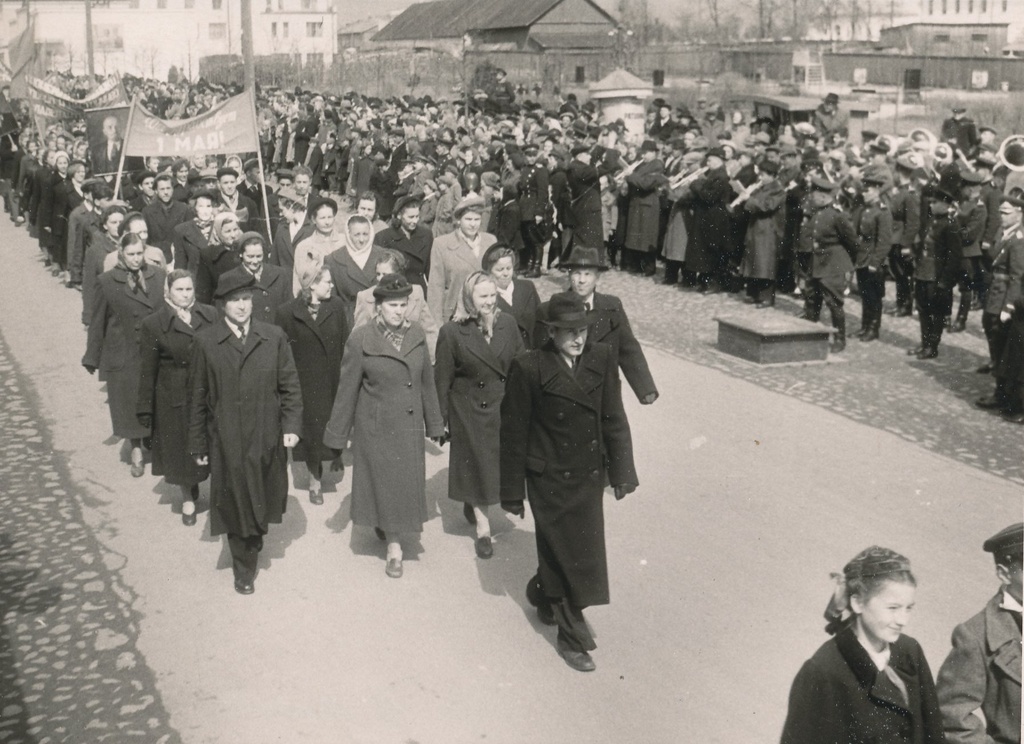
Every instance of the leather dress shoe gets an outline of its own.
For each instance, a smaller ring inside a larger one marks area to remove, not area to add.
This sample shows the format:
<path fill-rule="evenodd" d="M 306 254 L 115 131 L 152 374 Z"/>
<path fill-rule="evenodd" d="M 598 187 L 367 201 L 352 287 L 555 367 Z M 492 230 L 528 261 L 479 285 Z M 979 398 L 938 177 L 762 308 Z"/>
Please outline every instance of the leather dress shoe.
<path fill-rule="evenodd" d="M 386 575 L 392 578 L 401 578 L 403 574 L 402 559 L 392 558 L 387 560 L 386 567 Z"/>
<path fill-rule="evenodd" d="M 995 396 L 986 396 L 975 401 L 975 406 L 980 409 L 987 410 L 998 409 L 1002 407 L 1002 401 L 998 400 Z"/>
<path fill-rule="evenodd" d="M 244 581 L 236 579 L 234 583 L 234 587 L 236 592 L 243 595 L 250 595 L 254 593 L 254 583 L 251 581 Z"/>
<path fill-rule="evenodd" d="M 189 514 L 182 512 L 182 522 L 184 526 L 195 526 L 197 519 L 196 512 Z"/>
<path fill-rule="evenodd" d="M 925 350 L 924 347 L 920 346 L 905 350 L 908 356 L 917 356 Z"/>
<path fill-rule="evenodd" d="M 596 670 L 596 666 L 592 658 L 589 653 L 564 649 L 559 649 L 559 654 L 570 668 L 582 672 L 588 672 Z"/>
<path fill-rule="evenodd" d="M 493 555 L 493 548 L 492 541 L 490 536 L 483 536 L 477 538 L 475 542 L 475 548 L 477 556 L 482 559 L 490 559 Z"/>
<path fill-rule="evenodd" d="M 477 521 L 476 518 L 475 513 L 471 504 L 464 503 L 463 509 L 463 513 L 465 518 L 470 525 L 475 525 Z"/>
<path fill-rule="evenodd" d="M 375 534 L 379 540 L 384 541 L 386 540 L 386 535 L 384 531 L 378 527 L 375 527 L 374 530 Z"/>
<path fill-rule="evenodd" d="M 311 504 L 316 505 L 322 505 L 324 502 L 323 497 L 322 490 L 317 489 L 317 490 L 310 489 L 309 494 L 309 499 Z"/>
<path fill-rule="evenodd" d="M 1024 412 L 1018 412 L 1014 413 L 1008 412 L 1004 412 L 1001 417 L 1005 422 L 1021 425 L 1019 424 L 1024 424 Z"/>
<path fill-rule="evenodd" d="M 937 358 L 938 354 L 937 348 L 923 348 L 917 356 L 918 360 L 928 360 L 932 359 Z"/>

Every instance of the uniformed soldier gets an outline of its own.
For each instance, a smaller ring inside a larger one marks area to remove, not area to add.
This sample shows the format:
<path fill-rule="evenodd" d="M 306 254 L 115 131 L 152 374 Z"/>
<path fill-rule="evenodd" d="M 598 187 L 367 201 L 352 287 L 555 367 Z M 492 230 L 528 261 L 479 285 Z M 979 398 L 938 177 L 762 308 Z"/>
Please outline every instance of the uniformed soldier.
<path fill-rule="evenodd" d="M 929 223 L 923 240 L 915 252 L 915 299 L 918 308 L 921 331 L 921 345 L 906 352 L 923 360 L 937 357 L 945 318 L 949 315 L 952 304 L 952 292 L 960 272 L 962 242 L 955 195 L 938 188 L 930 189 Z"/>
<path fill-rule="evenodd" d="M 844 306 L 844 293 L 848 274 L 854 269 L 851 257 L 857 253 L 857 238 L 849 219 L 836 200 L 836 185 L 823 176 L 812 176 L 811 181 L 814 197 L 822 208 L 813 216 L 812 229 L 813 241 L 811 274 L 813 289 L 829 309 L 835 334 L 831 347 L 833 354 L 845 350 L 846 328 Z"/>
<path fill-rule="evenodd" d="M 952 637 L 952 649 L 938 672 L 937 692 L 947 744 L 1021 744 L 1021 620 L 1024 598 L 1022 583 L 1024 556 L 1024 523 L 1017 523 L 1004 529 L 984 542 L 983 550 L 993 555 L 1000 589 L 978 614 L 955 628 Z"/>
<path fill-rule="evenodd" d="M 960 296 L 956 320 L 947 324 L 951 333 L 964 332 L 971 307 L 973 292 L 983 286 L 984 272 L 982 264 L 982 243 L 987 221 L 987 208 L 981 197 L 981 188 L 986 178 L 981 172 L 974 170 L 965 170 L 962 174 L 962 197 L 959 205 L 958 216 L 963 243 L 962 256 L 958 286 Z"/>
<path fill-rule="evenodd" d="M 896 287 L 896 307 L 894 312 L 898 318 L 912 315 L 913 303 L 912 285 L 913 277 L 913 248 L 919 240 L 921 199 L 914 173 L 924 165 L 917 153 L 907 153 L 897 158 L 895 172 L 896 185 L 890 195 L 890 211 L 893 221 L 892 244 L 889 256 L 889 269 L 893 276 Z"/>
<path fill-rule="evenodd" d="M 992 269 L 992 284 L 987 294 L 982 323 L 988 342 L 992 369 L 998 370 L 1005 346 L 1015 303 L 1021 298 L 1024 279 L 1024 228 L 1021 223 L 1022 216 L 1021 201 L 1007 197 L 999 207 L 999 213 L 1002 225 L 1002 234 L 996 243 Z M 1010 414 L 1019 408 L 1021 401 L 1015 400 L 1013 386 L 1001 377 L 996 377 L 995 393 L 975 402 L 979 408 L 997 410 Z"/>
<path fill-rule="evenodd" d="M 857 280 L 862 299 L 862 321 L 858 337 L 863 341 L 877 340 L 879 334 L 885 291 L 885 266 L 892 244 L 893 218 L 886 201 L 882 195 L 887 182 L 883 173 L 869 173 L 862 178 L 864 207 L 859 213 L 857 221 L 857 233 L 858 239 L 856 261 Z"/>
<path fill-rule="evenodd" d="M 539 147 L 534 144 L 528 144 L 523 150 L 526 164 L 521 173 L 519 182 L 521 231 L 524 243 L 524 259 L 520 264 L 526 267 L 525 277 L 540 278 L 544 244 L 548 240 L 546 218 L 549 196 L 549 180 L 547 168 L 538 162 Z"/>

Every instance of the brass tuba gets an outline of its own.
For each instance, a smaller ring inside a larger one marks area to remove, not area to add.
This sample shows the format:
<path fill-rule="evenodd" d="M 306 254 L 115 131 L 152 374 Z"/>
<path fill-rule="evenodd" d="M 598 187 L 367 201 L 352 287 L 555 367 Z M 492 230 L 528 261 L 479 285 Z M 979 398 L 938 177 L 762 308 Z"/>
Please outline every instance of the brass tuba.
<path fill-rule="evenodd" d="M 1009 170 L 1017 172 L 1024 172 L 1024 135 L 1020 134 L 1015 134 L 1006 138 L 1001 144 L 997 154 L 997 158 L 1000 164 L 1006 166 Z"/>

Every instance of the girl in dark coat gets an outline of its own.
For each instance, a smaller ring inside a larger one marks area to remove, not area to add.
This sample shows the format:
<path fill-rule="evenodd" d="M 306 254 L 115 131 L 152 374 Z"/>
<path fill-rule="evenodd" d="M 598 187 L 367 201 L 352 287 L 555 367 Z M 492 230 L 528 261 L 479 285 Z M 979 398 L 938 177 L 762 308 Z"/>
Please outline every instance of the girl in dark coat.
<path fill-rule="evenodd" d="M 140 332 L 141 369 L 136 414 L 141 425 L 152 428 L 152 475 L 163 475 L 166 482 L 180 487 L 182 494 L 182 521 L 187 527 L 196 524 L 195 503 L 199 494 L 198 484 L 208 477 L 208 467 L 197 465 L 187 450 L 189 381 L 188 376 L 195 333 L 217 321 L 218 313 L 214 307 L 196 303 L 193 277 L 187 270 L 177 269 L 167 276 L 163 305 L 143 321 Z"/>
<path fill-rule="evenodd" d="M 93 300 L 86 352 L 81 364 L 92 374 L 99 368 L 100 379 L 107 382 L 108 403 L 115 436 L 131 440 L 131 472 L 133 477 L 140 477 L 144 474 L 142 440 L 150 435 L 150 428 L 141 424 L 136 415 L 140 377 L 139 329 L 143 320 L 158 308 L 162 300 L 165 279 L 163 271 L 144 262 L 144 242 L 136 235 L 128 232 L 122 239 L 117 266 L 100 276 Z"/>
<path fill-rule="evenodd" d="M 497 466 L 500 458 L 500 409 L 506 377 L 513 358 L 526 350 L 515 320 L 497 308 L 497 289 L 494 279 L 484 272 L 475 272 L 466 279 L 458 308 L 452 320 L 443 326 L 439 335 L 435 376 L 439 405 L 452 445 L 449 469 L 448 496 L 453 500 L 463 502 L 466 519 L 476 526 L 476 553 L 481 558 L 490 558 L 493 553 L 487 507 L 500 503 L 500 480 Z"/>
<path fill-rule="evenodd" d="M 792 685 L 787 718 L 781 737 L 782 744 L 849 744 L 860 742 L 878 744 L 944 744 L 944 734 L 933 677 L 918 642 L 901 633 L 914 606 L 916 582 L 907 559 L 891 550 L 874 546 L 863 551 L 845 566 L 842 574 L 833 574 L 837 587 L 824 616 L 830 621 L 825 631 L 835 635 L 803 665 Z"/>
<path fill-rule="evenodd" d="M 514 248 L 499 242 L 487 249 L 481 260 L 482 269 L 494 279 L 497 291 L 497 306 L 502 312 L 509 313 L 514 318 L 523 341 L 524 351 L 532 348 L 532 336 L 536 323 L 536 318 L 540 300 L 534 283 L 526 279 L 515 278 L 515 262 L 517 254 Z"/>
<path fill-rule="evenodd" d="M 326 446 L 342 449 L 352 434 L 353 472 L 351 511 L 353 524 L 375 528 L 388 543 L 386 573 L 390 578 L 402 577 L 402 533 L 419 533 L 428 517 L 425 496 L 425 459 L 424 434 L 440 443 L 444 430 L 423 328 L 406 320 L 407 303 L 413 288 L 402 275 L 394 274 L 383 277 L 373 290 L 378 305 L 375 319 L 352 332 L 345 346 L 336 400 L 324 437 Z"/>
<path fill-rule="evenodd" d="M 323 503 L 321 483 L 324 461 L 332 461 L 332 470 L 344 473 L 340 450 L 324 446 L 323 437 L 338 387 L 343 350 L 349 331 L 342 300 L 333 294 L 334 287 L 330 272 L 321 262 L 299 276 L 300 295 L 277 309 L 276 323 L 286 332 L 298 372 L 303 399 L 303 421 L 300 441 L 293 451 L 293 459 L 305 461 L 310 476 L 309 495 L 311 503 L 318 505 Z"/>

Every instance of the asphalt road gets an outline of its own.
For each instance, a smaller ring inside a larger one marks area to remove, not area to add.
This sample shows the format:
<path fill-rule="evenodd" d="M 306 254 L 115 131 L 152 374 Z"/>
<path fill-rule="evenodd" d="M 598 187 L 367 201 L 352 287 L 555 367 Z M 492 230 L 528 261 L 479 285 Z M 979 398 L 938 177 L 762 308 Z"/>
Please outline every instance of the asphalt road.
<path fill-rule="evenodd" d="M 80 527 L 89 548 L 104 564 L 102 595 L 126 615 L 117 628 L 144 693 L 152 688 L 149 741 L 272 744 L 289 742 L 431 744 L 547 742 L 772 742 L 779 737 L 790 681 L 801 663 L 825 640 L 821 615 L 830 592 L 828 574 L 870 543 L 896 548 L 912 558 L 921 588 L 910 633 L 921 641 L 934 668 L 943 660 L 953 625 L 977 611 L 997 587 L 989 559 L 979 548 L 985 537 L 1021 516 L 1021 431 L 970 409 L 966 398 L 987 384 L 963 373 L 983 347 L 974 330 L 945 355 L 946 377 L 905 362 L 895 335 L 832 364 L 765 370 L 720 356 L 711 347 L 713 315 L 733 300 L 696 297 L 613 272 L 604 284 L 623 296 L 648 355 L 662 398 L 645 408 L 626 394 L 642 487 L 622 502 L 607 501 L 606 517 L 613 604 L 586 612 L 598 642 L 595 674 L 574 673 L 555 655 L 553 630 L 538 624 L 522 593 L 535 565 L 532 521 L 497 519 L 494 559 L 478 561 L 460 509 L 446 498 L 446 455 L 428 446 L 428 501 L 432 515 L 398 582 L 384 576 L 383 547 L 372 534 L 352 527 L 348 515 L 349 479 L 326 485 L 324 506 L 309 505 L 299 466 L 284 522 L 269 532 L 253 597 L 234 594 L 226 545 L 208 535 L 205 492 L 197 527 L 181 526 L 175 490 L 153 477 L 130 478 L 122 444 L 111 439 L 103 388 L 78 365 L 86 340 L 78 319 L 80 296 L 51 280 L 27 236 L 0 219 L 1 334 L 28 395 L 28 415 L 53 457 L 69 503 L 52 518 Z M 20 625 L 44 622 L 81 600 L 70 585 L 27 608 L 10 600 L 10 582 L 0 581 L 9 654 L 0 653 L 0 679 L 16 680 L 20 727 L 37 726 L 23 741 L 99 741 L 86 726 L 96 719 L 111 726 L 106 741 L 131 741 L 116 725 L 115 714 L 65 716 L 62 732 L 50 720 L 65 703 L 46 693 L 27 703 L 34 680 L 30 646 L 17 642 Z M 19 597 L 38 596 L 30 575 L 18 584 Z M 3 553 L 7 571 L 20 567 L 14 545 Z M 10 474 L 0 469 L 0 492 L 9 500 Z M 89 627 L 80 638 L 95 647 L 100 628 Z M 5 508 L 5 531 L 22 516 Z M 33 546 L 31 529 L 17 539 Z"/>

